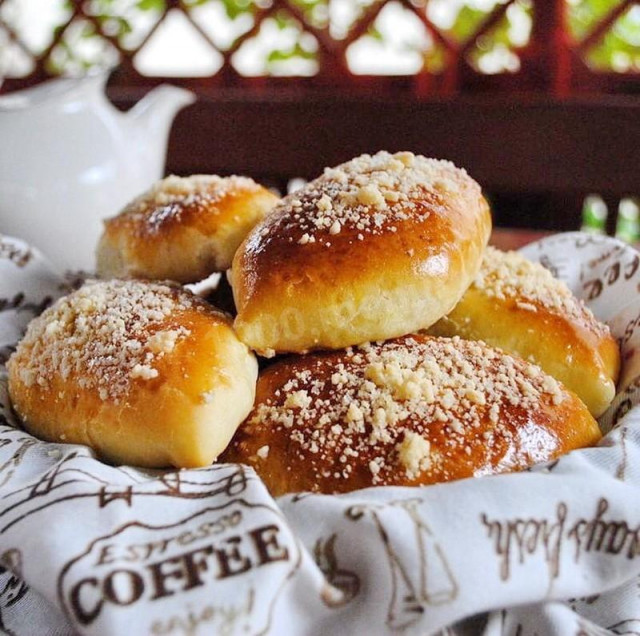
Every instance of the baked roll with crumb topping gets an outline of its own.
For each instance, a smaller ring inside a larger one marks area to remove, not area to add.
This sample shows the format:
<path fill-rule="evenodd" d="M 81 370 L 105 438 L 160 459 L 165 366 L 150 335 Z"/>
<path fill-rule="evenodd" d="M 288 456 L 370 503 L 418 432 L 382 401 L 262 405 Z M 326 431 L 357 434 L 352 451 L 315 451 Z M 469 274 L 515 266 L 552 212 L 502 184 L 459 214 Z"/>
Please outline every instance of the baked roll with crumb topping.
<path fill-rule="evenodd" d="M 249 464 L 256 470 L 274 496 L 303 491 L 338 493 L 376 485 L 411 486 L 519 470 L 554 458 L 570 450 L 595 444 L 601 436 L 597 423 L 577 397 L 536 366 L 478 342 L 415 335 L 343 351 L 286 358 L 270 367 L 259 377 L 255 407 L 221 459 Z"/>
<path fill-rule="evenodd" d="M 104 222 L 104 231 L 97 248 L 97 272 L 101 278 L 122 277 L 134 277 L 192 283 L 203 279 L 215 272 L 220 272 L 229 268 L 236 249 L 254 225 L 266 215 L 279 200 L 275 195 L 249 178 L 235 176 L 223 178 L 211 175 L 195 175 L 188 177 L 170 176 L 158 182 L 148 191 L 137 198 L 124 208 L 120 214 Z"/>
<path fill-rule="evenodd" d="M 454 310 L 428 330 L 435 336 L 458 336 L 471 340 L 480 340 L 535 363 L 578 395 L 596 418 L 604 412 L 613 399 L 620 366 L 619 349 L 607 326 L 599 322 L 588 308 L 572 294 L 565 283 L 553 277 L 549 271 L 540 264 L 531 262 L 517 252 L 503 252 L 489 246 L 478 275 Z"/>
<path fill-rule="evenodd" d="M 210 464 L 221 452 L 253 405 L 258 366 L 254 355 L 236 338 L 228 318 L 183 288 L 132 280 L 88 283 L 75 292 L 63 298 L 30 323 L 25 336 L 8 362 L 10 398 L 26 429 L 42 439 L 90 445 L 99 456 L 112 462 L 151 467 L 194 467 Z"/>
<path fill-rule="evenodd" d="M 368 341 L 392 338 L 430 326 L 456 304 L 477 273 L 491 227 L 490 211 L 477 183 L 451 163 L 402 152 L 394 154 L 380 152 L 373 156 L 365 155 L 325 171 L 323 175 L 285 198 L 247 237 L 234 256 L 231 279 L 237 312 L 235 327 L 242 341 L 266 357 L 277 352 L 304 352 L 315 349 L 336 349 Z"/>

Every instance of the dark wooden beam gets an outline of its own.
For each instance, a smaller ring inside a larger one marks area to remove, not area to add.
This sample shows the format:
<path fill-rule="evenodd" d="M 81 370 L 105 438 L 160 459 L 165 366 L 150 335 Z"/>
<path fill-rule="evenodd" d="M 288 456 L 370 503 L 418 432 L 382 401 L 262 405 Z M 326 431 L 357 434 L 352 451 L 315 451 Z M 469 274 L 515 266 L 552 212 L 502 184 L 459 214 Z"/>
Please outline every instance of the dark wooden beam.
<path fill-rule="evenodd" d="M 212 95 L 201 95 L 197 103 L 180 113 L 171 132 L 167 169 L 182 174 L 198 171 L 258 175 L 314 177 L 327 165 L 333 165 L 366 151 L 408 149 L 430 156 L 447 158 L 464 167 L 488 190 L 516 192 L 598 192 L 617 195 L 640 194 L 640 99 L 631 95 L 559 100 L 548 97 L 507 98 L 463 97 L 444 100 L 419 101 L 408 97 L 366 97 L 335 93 L 271 93 L 248 95 L 246 91 L 222 90 Z M 125 108 L 139 96 L 123 91 L 113 93 L 116 102 Z"/>

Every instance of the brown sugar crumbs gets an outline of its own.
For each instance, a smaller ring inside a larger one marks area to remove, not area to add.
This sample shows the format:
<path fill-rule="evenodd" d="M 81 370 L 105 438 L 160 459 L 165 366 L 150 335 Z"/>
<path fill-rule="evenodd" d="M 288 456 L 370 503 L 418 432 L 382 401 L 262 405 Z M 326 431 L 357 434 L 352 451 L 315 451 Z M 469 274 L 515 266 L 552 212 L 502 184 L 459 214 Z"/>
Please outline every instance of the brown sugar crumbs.
<path fill-rule="evenodd" d="M 95 389 L 101 400 L 111 399 L 116 402 L 125 394 L 133 379 L 149 380 L 159 376 L 154 364 L 173 350 L 177 343 L 190 334 L 183 326 L 171 326 L 170 317 L 179 311 L 198 306 L 186 292 L 165 285 L 132 281 L 89 282 L 75 292 L 59 300 L 31 323 L 24 338 L 8 364 L 19 364 L 19 378 L 28 387 L 36 385 L 46 389 L 56 375 L 65 380 L 73 376 L 81 389 Z"/>
<path fill-rule="evenodd" d="M 519 308 L 534 312 L 542 308 L 558 315 L 567 317 L 576 323 L 585 325 L 601 333 L 609 333 L 608 327 L 597 321 L 592 313 L 583 302 L 575 297 L 564 282 L 557 279 L 541 264 L 532 262 L 516 252 L 504 252 L 488 246 L 480 270 L 472 286 L 490 296 L 500 300 L 515 299 Z"/>
<path fill-rule="evenodd" d="M 247 426 L 275 427 L 286 434 L 300 456 L 309 460 L 310 470 L 316 471 L 316 477 L 348 479 L 355 465 L 366 462 L 374 485 L 388 483 L 399 466 L 410 480 L 438 466 L 447 450 L 433 451 L 429 439 L 430 423 L 444 423 L 448 449 L 461 448 L 469 455 L 475 443 L 490 447 L 493 439 L 509 439 L 513 434 L 511 428 L 501 423 L 501 413 L 505 408 L 520 407 L 525 410 L 536 410 L 541 403 L 560 404 L 566 397 L 561 385 L 534 365 L 511 357 L 480 342 L 464 341 L 460 339 L 408 337 L 402 339 L 350 348 L 337 365 L 335 356 L 318 357 L 313 368 L 301 368 L 275 392 L 275 397 L 256 406 Z M 482 436 L 477 432 L 481 425 L 485 430 Z M 337 467 L 331 467 L 335 456 Z"/>
<path fill-rule="evenodd" d="M 137 198 L 125 208 L 119 217 L 133 223 L 148 234 L 158 233 L 164 225 L 178 219 L 186 208 L 199 208 L 210 213 L 215 212 L 214 204 L 229 196 L 242 192 L 258 191 L 261 187 L 250 178 L 237 176 L 221 177 L 214 175 L 194 175 L 187 177 L 180 177 L 171 175 L 154 184 L 151 189 Z"/>
<path fill-rule="evenodd" d="M 340 234 L 345 227 L 357 232 L 357 240 L 363 240 L 366 235 L 397 231 L 400 222 L 430 215 L 429 209 L 416 203 L 428 191 L 432 196 L 432 206 L 437 206 L 438 197 L 445 191 L 451 197 L 465 188 L 479 188 L 466 172 L 447 161 L 426 158 L 409 152 L 391 153 L 382 150 L 374 155 L 363 155 L 334 168 L 327 168 L 321 176 L 285 198 L 278 208 L 280 220 L 296 228 L 298 244 L 305 245 L 319 242 L 330 247 L 330 238 Z M 267 236 L 271 230 L 268 223 L 263 229 L 263 236 Z"/>

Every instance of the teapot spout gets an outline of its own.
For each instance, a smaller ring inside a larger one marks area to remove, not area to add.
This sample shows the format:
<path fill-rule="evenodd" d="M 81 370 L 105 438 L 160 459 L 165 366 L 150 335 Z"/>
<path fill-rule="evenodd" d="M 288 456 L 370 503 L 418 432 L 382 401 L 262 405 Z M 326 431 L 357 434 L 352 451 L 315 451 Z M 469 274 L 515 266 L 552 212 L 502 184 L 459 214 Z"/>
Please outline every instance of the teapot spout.
<path fill-rule="evenodd" d="M 179 110 L 194 102 L 196 98 L 195 94 L 187 90 L 167 84 L 163 84 L 152 90 L 125 115 L 131 126 L 133 138 L 139 141 L 138 147 L 145 155 L 149 163 L 157 166 L 157 179 L 162 176 L 167 143 L 172 121 Z"/>

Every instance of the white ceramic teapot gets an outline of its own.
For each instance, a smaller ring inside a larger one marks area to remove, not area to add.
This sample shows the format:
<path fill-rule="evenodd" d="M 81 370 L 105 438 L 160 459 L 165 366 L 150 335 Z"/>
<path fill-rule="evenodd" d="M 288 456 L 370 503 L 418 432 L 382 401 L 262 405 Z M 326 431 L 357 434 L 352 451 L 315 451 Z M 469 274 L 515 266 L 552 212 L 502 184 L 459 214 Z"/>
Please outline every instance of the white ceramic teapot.
<path fill-rule="evenodd" d="M 69 78 L 53 80 L 23 91 L 0 96 L 0 233 L 20 237 L 39 248 L 60 268 L 93 270 L 95 247 L 102 229 L 102 219 L 115 214 L 131 199 L 145 190 L 163 174 L 168 135 L 173 118 L 179 109 L 194 101 L 194 94 L 167 84 L 154 89 L 127 113 L 119 112 L 104 95 L 105 73 L 76 79 Z"/>

